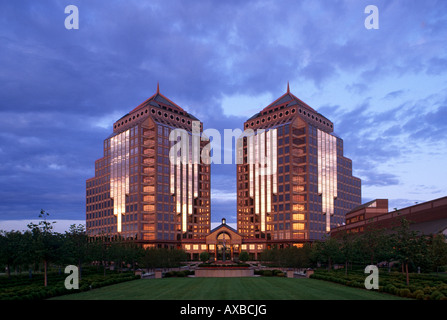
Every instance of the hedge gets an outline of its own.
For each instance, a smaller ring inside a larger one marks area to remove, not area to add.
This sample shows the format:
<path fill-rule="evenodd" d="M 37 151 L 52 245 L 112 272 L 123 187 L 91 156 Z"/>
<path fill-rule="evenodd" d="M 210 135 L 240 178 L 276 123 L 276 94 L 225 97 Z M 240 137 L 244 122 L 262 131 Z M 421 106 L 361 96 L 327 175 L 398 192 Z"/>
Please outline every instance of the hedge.
<path fill-rule="evenodd" d="M 264 276 L 269 277 L 273 276 L 280 277 L 285 277 L 285 273 L 283 271 L 276 269 L 272 270 L 255 270 L 254 273 L 256 275 Z"/>
<path fill-rule="evenodd" d="M 4 280 L 2 278 L 2 287 L 0 290 L 0 300 L 42 300 L 57 296 L 85 291 L 122 282 L 141 278 L 131 273 L 124 273 L 120 274 L 107 275 L 105 278 L 103 275 L 95 275 L 83 276 L 80 281 L 78 290 L 73 289 L 71 290 L 66 289 L 64 285 L 65 276 L 48 277 L 48 287 L 43 287 L 43 283 L 38 279 L 33 279 L 27 282 L 15 279 L 11 279 L 10 285 L 3 287 Z"/>
<path fill-rule="evenodd" d="M 379 274 L 379 289 L 378 291 L 402 297 L 424 300 L 447 300 L 447 278 L 430 275 L 416 274 L 410 274 L 410 285 L 406 286 L 406 278 L 403 274 L 395 272 L 383 272 Z M 329 281 L 348 286 L 365 289 L 364 282 L 367 275 L 362 272 L 351 272 L 346 276 L 344 271 L 329 271 L 317 270 L 310 278 Z"/>
<path fill-rule="evenodd" d="M 189 275 L 193 275 L 194 273 L 194 271 L 184 270 L 182 271 L 172 271 L 166 272 L 164 276 L 167 277 L 187 277 Z"/>

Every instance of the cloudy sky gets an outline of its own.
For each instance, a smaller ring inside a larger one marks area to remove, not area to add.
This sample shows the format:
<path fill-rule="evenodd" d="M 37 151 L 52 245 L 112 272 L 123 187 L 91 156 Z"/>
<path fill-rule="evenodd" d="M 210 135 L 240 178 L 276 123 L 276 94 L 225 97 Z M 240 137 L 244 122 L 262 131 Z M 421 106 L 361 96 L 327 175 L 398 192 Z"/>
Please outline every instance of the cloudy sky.
<path fill-rule="evenodd" d="M 102 142 L 112 131 L 112 123 L 155 93 L 158 81 L 162 93 L 204 122 L 204 127 L 219 130 L 241 128 L 245 120 L 284 93 L 289 80 L 292 93 L 334 122 L 335 133 L 344 139 L 345 155 L 353 160 L 354 174 L 362 179 L 362 202 L 377 198 L 390 198 L 390 209 L 447 196 L 447 1 L 394 0 L 260 1 L 238 0 L 210 1 L 195 0 L 107 1 L 5 0 L 0 3 L 0 229 L 7 229 L 11 220 L 35 220 L 42 208 L 55 220 L 85 220 L 85 180 L 94 175 L 94 161 L 102 156 Z M 236 212 L 235 165 L 212 165 L 212 222 L 226 217 L 228 222 L 235 222 Z M 72 4 L 79 8 L 79 30 L 66 30 L 64 23 L 66 18 L 65 7 Z M 379 29 L 365 29 L 366 5 L 376 5 L 379 11 Z"/>

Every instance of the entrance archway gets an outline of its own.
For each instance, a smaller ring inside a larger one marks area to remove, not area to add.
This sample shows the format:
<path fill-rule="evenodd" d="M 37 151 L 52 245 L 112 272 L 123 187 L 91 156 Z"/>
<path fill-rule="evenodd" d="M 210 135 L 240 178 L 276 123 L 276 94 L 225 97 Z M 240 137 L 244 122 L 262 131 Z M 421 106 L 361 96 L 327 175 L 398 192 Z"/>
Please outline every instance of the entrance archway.
<path fill-rule="evenodd" d="M 217 235 L 216 240 L 216 256 L 217 260 L 220 260 L 224 262 L 230 260 L 232 260 L 232 249 L 231 236 L 228 232 L 224 231 L 222 231 Z"/>

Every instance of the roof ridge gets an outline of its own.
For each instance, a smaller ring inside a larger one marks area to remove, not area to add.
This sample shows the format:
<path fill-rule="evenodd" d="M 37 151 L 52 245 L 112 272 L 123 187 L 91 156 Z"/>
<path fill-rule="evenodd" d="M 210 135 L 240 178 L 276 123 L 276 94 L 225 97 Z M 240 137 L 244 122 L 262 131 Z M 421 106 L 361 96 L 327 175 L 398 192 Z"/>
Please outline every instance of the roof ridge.
<path fill-rule="evenodd" d="M 232 231 L 239 234 L 239 232 L 237 230 L 226 224 L 222 224 L 224 223 L 221 224 L 218 226 L 214 228 L 210 231 L 210 234 L 223 227 L 226 227 Z"/>
<path fill-rule="evenodd" d="M 262 110 L 260 113 L 264 112 L 270 109 L 275 106 L 281 100 L 288 95 L 289 96 L 291 100 L 295 100 L 301 104 L 305 107 L 308 108 L 314 112 L 318 112 L 316 110 L 311 107 L 306 103 L 291 93 L 290 88 L 289 81 L 287 85 L 287 90 L 286 92 L 263 109 Z"/>
<path fill-rule="evenodd" d="M 178 109 L 178 110 L 186 113 L 186 111 L 171 100 L 159 92 L 159 85 L 157 82 L 157 90 L 155 94 L 154 94 L 143 102 L 138 105 L 137 107 L 133 109 L 130 113 L 134 112 L 144 107 L 151 101 L 160 102 L 155 99 L 159 96 L 163 99 L 165 100 L 174 107 Z"/>

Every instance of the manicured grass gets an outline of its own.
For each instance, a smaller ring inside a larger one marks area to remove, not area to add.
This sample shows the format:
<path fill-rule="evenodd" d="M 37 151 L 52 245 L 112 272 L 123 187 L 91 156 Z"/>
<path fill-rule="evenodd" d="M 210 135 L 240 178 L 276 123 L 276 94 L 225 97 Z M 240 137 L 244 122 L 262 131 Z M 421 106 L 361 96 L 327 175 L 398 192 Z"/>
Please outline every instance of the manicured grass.
<path fill-rule="evenodd" d="M 363 289 L 349 287 L 329 282 L 313 279 L 298 279 L 267 277 L 254 277 L 252 278 L 172 278 L 135 280 L 100 288 L 85 292 L 71 294 L 54 298 L 55 299 L 82 300 L 280 300 L 399 300 L 404 299 L 395 296 Z"/>

